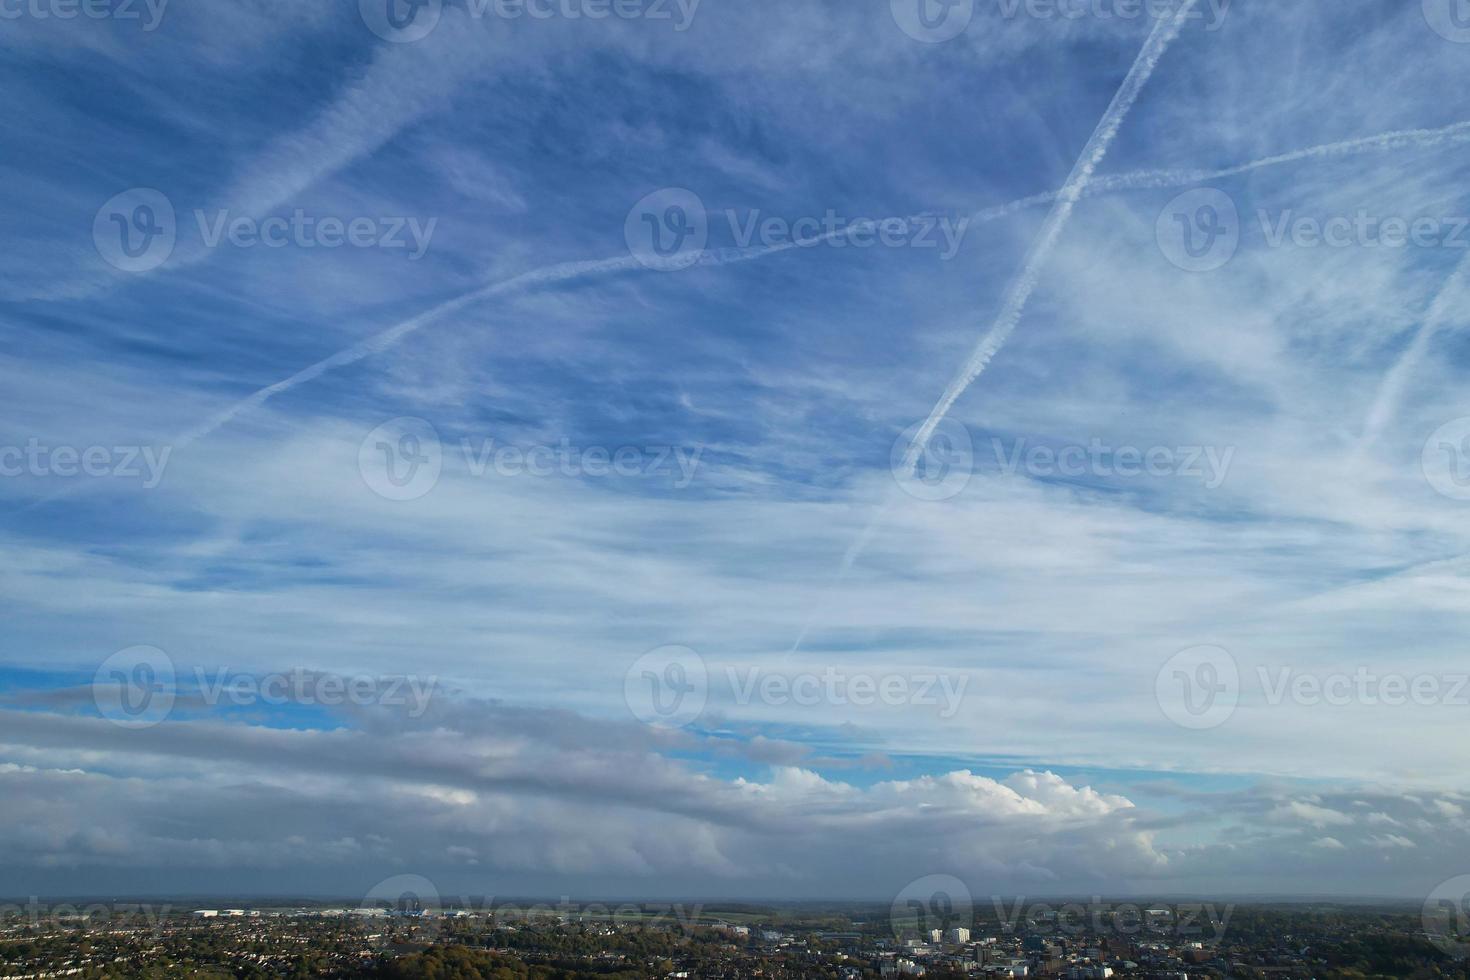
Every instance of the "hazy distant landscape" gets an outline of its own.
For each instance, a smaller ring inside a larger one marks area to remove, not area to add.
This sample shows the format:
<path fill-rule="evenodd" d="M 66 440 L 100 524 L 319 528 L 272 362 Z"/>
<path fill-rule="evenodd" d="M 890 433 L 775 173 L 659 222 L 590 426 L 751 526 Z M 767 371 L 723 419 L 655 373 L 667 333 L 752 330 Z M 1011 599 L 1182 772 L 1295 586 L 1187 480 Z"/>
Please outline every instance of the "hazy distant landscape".
<path fill-rule="evenodd" d="M 1094 899 L 995 899 L 989 907 L 931 908 L 845 903 L 738 904 L 522 902 L 470 899 L 426 909 L 416 901 L 359 904 L 239 902 L 239 908 L 179 910 L 156 902 L 7 908 L 0 919 L 0 961 L 13 976 L 160 977 L 178 976 L 663 978 L 828 977 L 844 980 L 892 976 L 1183 977 L 1466 977 L 1459 934 L 1443 932 L 1404 904 L 1141 902 Z"/>

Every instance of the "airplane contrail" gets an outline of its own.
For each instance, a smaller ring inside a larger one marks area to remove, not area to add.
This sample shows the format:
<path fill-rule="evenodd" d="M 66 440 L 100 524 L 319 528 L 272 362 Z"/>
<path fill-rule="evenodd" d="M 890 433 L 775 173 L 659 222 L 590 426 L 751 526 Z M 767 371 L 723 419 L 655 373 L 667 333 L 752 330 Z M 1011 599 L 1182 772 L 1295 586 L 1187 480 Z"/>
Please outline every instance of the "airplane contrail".
<path fill-rule="evenodd" d="M 272 398 L 335 369 L 346 366 L 388 349 L 429 324 L 487 298 L 539 286 L 618 272 L 632 272 L 658 267 L 656 263 L 629 255 L 595 260 L 570 261 L 539 268 L 471 290 L 381 331 L 256 392 L 230 406 L 175 441 L 174 446 L 185 446 L 211 434 L 244 412 L 261 405 Z M 752 260 L 769 254 L 812 245 L 877 224 L 877 220 L 864 220 L 809 238 L 769 245 L 703 251 L 690 263 L 676 257 L 668 264 L 717 266 Z"/>
<path fill-rule="evenodd" d="M 347 366 L 388 349 L 429 324 L 489 297 L 544 285 L 612 273 L 659 269 L 660 263 L 628 255 L 595 260 L 570 261 L 533 269 L 512 277 L 472 289 L 387 328 L 256 391 L 169 441 L 171 449 L 183 448 L 206 438 L 241 415 L 280 395 L 336 369 Z M 667 263 L 669 268 L 697 265 L 716 266 L 752 260 L 769 254 L 806 247 L 876 226 L 880 220 L 867 218 L 813 237 L 770 245 L 703 250 L 689 262 L 676 256 Z M 40 498 L 18 509 L 21 513 L 73 494 L 81 485 L 72 485 Z"/>
<path fill-rule="evenodd" d="M 1392 131 L 1371 136 L 1322 144 L 1216 169 L 1151 169 L 1092 177 L 1081 191 L 1083 199 L 1123 191 L 1166 189 L 1223 179 L 1255 171 L 1307 160 L 1354 156 L 1375 152 L 1387 152 L 1399 149 L 1429 149 L 1437 146 L 1470 143 L 1470 120 L 1439 128 Z M 1007 217 L 1022 210 L 1055 202 L 1064 192 L 1060 189 L 1037 193 L 972 212 L 971 223 L 985 223 Z"/>
<path fill-rule="evenodd" d="M 1462 259 L 1434 297 L 1418 330 L 1407 348 L 1386 374 L 1381 382 L 1364 424 L 1363 431 L 1357 450 L 1360 455 L 1365 452 L 1376 442 L 1395 414 L 1405 386 L 1426 353 L 1432 340 L 1447 319 L 1451 297 L 1464 286 L 1470 271 L 1470 254 Z"/>
<path fill-rule="evenodd" d="M 630 255 L 608 259 L 567 262 L 537 269 L 469 291 L 379 332 L 307 367 L 286 378 L 260 389 L 217 414 L 175 440 L 175 447 L 186 446 L 208 436 L 246 411 L 259 406 L 272 398 L 333 370 L 357 362 L 397 344 L 404 338 L 446 315 L 454 313 L 480 300 L 518 289 L 578 279 L 590 275 L 625 270 L 638 264 Z"/>
<path fill-rule="evenodd" d="M 608 273 L 644 271 L 647 267 L 629 256 L 604 259 L 567 262 L 531 270 L 508 279 L 476 288 L 385 329 L 242 399 L 171 442 L 175 446 L 185 446 L 208 436 L 242 414 L 279 395 L 328 372 L 385 351 L 413 333 L 480 300 L 533 286 Z M 1219 169 L 1183 170 L 1144 170 L 1091 178 L 1081 189 L 1081 198 L 1122 191 L 1160 189 L 1224 178 L 1304 160 L 1470 142 L 1470 120 L 1437 129 L 1402 130 L 1305 148 Z M 780 252 L 809 247 L 876 225 L 878 220 L 856 222 L 824 234 L 777 245 L 709 250 L 701 254 L 691 265 L 714 266 L 749 261 Z M 1064 189 L 1042 192 L 976 211 L 970 217 L 972 225 L 992 222 L 1032 207 L 1054 204 L 1068 191 Z M 69 494 L 66 490 L 37 500 L 22 511 Z"/>
<path fill-rule="evenodd" d="M 878 530 L 894 502 L 890 500 L 877 509 L 866 525 L 845 552 L 843 559 L 826 592 L 806 619 L 799 634 L 785 655 L 790 657 L 799 651 L 806 638 L 826 609 L 836 589 L 845 579 Z"/>
<path fill-rule="evenodd" d="M 1095 178 L 1089 183 L 1084 196 L 1121 190 L 1135 190 L 1165 188 L 1233 177 L 1257 170 L 1313 159 L 1349 156 L 1407 148 L 1430 148 L 1440 145 L 1470 142 L 1470 120 L 1435 129 L 1417 129 L 1393 131 L 1356 139 L 1342 140 L 1269 156 L 1219 169 L 1205 170 L 1145 170 Z"/>
<path fill-rule="evenodd" d="M 245 412 L 260 406 L 276 396 L 317 378 L 332 370 L 352 364 L 389 348 L 408 336 L 442 317 L 458 311 L 482 299 L 519 288 L 530 288 L 547 283 L 566 281 L 594 274 L 622 270 L 638 265 L 631 255 L 608 259 L 567 262 L 531 270 L 516 276 L 473 289 L 387 328 L 306 367 L 288 377 L 261 388 L 172 439 L 168 444 L 174 449 L 186 447 L 207 437 Z M 71 495 L 82 485 L 73 484 L 19 508 L 21 513 Z"/>
<path fill-rule="evenodd" d="M 1197 0 L 1184 0 L 1171 18 L 1158 21 L 1075 164 L 1017 274 L 1008 287 L 997 315 L 958 375 L 954 378 L 914 437 L 903 461 L 907 473 L 913 473 L 935 430 L 964 391 L 980 376 L 1017 326 L 1045 266 L 1097 166 L 1102 162 L 1121 126 L 1169 46 L 1178 35 Z"/>
<path fill-rule="evenodd" d="M 1086 197 L 1121 191 L 1158 189 L 1202 183 L 1302 161 L 1410 148 L 1419 149 L 1470 142 L 1470 120 L 1435 129 L 1400 130 L 1313 146 L 1216 169 L 1153 169 L 1091 178 L 1080 191 Z M 1408 377 L 1418 364 L 1446 315 L 1446 298 L 1470 276 L 1470 256 L 1466 256 L 1435 298 L 1425 321 L 1408 350 L 1384 380 L 1368 420 L 1360 452 L 1376 439 L 1392 414 Z M 831 590 L 845 579 L 893 504 L 884 504 L 846 551 L 828 593 L 804 625 L 787 656 L 797 653 L 829 599 Z M 1064 197 L 1067 189 L 1038 193 L 973 213 L 972 222 L 982 223 L 1003 218 L 1029 207 L 1051 203 Z M 904 462 L 911 474 L 919 455 L 912 447 Z M 980 366 L 981 372 L 1004 340 L 1003 335 Z M 924 439 L 932 438 L 933 426 Z M 981 351 L 987 349 L 982 339 Z"/>
<path fill-rule="evenodd" d="M 405 320 L 260 390 L 229 407 L 173 444 L 183 446 L 206 436 L 244 412 L 261 405 L 277 395 L 331 371 L 380 353 L 431 323 L 483 299 L 535 286 L 610 273 L 643 271 L 649 267 L 630 256 L 567 262 L 531 270 L 505 280 L 479 287 Z M 1470 120 L 1437 130 L 1408 130 L 1311 147 L 1217 170 L 1147 170 L 1090 179 L 1083 189 L 1083 196 L 1116 191 L 1155 189 L 1186 185 L 1307 159 L 1410 147 L 1425 148 L 1448 142 L 1470 142 Z M 691 265 L 716 266 L 750 261 L 780 252 L 810 247 L 876 225 L 881 219 L 859 221 L 817 236 L 772 245 L 706 250 Z M 1066 189 L 1037 193 L 972 213 L 971 223 L 989 223 L 1025 209 L 1054 202 L 1065 193 Z M 923 215 L 903 219 L 912 222 Z"/>
<path fill-rule="evenodd" d="M 957 376 L 952 381 L 911 442 L 902 462 L 905 475 L 912 475 L 935 430 L 962 393 L 977 379 L 1017 326 L 1044 267 L 1098 165 L 1102 162 L 1127 116 L 1163 56 L 1180 31 L 1197 0 L 1184 0 L 1172 18 L 1158 21 L 1082 151 L 1062 188 L 1056 193 L 1053 206 L 1020 269 L 1007 288 L 998 313 Z M 885 504 L 846 553 L 833 582 L 833 588 L 844 579 L 876 531 L 877 526 L 887 508 Z M 787 655 L 796 653 L 811 627 L 810 618 Z"/>

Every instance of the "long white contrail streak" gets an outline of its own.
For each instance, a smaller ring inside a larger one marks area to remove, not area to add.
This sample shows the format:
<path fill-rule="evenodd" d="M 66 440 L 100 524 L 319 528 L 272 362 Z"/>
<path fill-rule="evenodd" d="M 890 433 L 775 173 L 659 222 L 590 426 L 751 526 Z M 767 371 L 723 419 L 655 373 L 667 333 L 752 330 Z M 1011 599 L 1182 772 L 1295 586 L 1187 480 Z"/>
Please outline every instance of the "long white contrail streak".
<path fill-rule="evenodd" d="M 1372 447 L 1393 418 L 1405 386 L 1426 353 L 1434 337 L 1447 320 L 1451 297 L 1463 288 L 1470 273 L 1470 254 L 1461 260 L 1435 296 L 1408 348 L 1383 378 L 1365 421 L 1357 452 L 1362 454 Z"/>
<path fill-rule="evenodd" d="M 502 281 L 478 287 L 397 324 L 255 392 L 171 442 L 177 447 L 200 440 L 244 413 L 297 386 L 388 349 L 418 330 L 484 299 L 542 285 L 618 272 L 642 272 L 646 267 L 630 257 L 562 263 L 533 270 Z M 1305 148 L 1215 170 L 1146 170 L 1092 178 L 1081 188 L 1080 197 L 1132 190 L 1147 190 L 1189 185 L 1301 161 L 1409 148 L 1418 149 L 1470 142 L 1470 120 L 1437 129 L 1404 130 Z M 714 266 L 754 260 L 777 252 L 810 247 L 863 229 L 877 222 L 859 222 L 820 236 L 771 246 L 714 250 L 703 253 L 693 265 Z M 1068 188 L 1034 194 L 972 213 L 971 224 L 984 224 L 1004 218 L 1028 208 L 1052 204 L 1062 199 Z"/>
<path fill-rule="evenodd" d="M 394 346 L 408 336 L 438 320 L 491 297 L 546 285 L 609 274 L 658 268 L 657 264 L 644 261 L 630 255 L 596 260 L 571 261 L 533 269 L 510 278 L 481 286 L 441 303 L 316 362 L 286 378 L 258 390 L 169 441 L 172 449 L 186 447 L 207 437 L 246 412 L 264 405 L 269 400 L 338 368 L 348 366 Z M 700 251 L 692 262 L 673 260 L 679 268 L 688 265 L 723 265 L 752 260 L 772 253 L 811 246 L 878 225 L 876 220 L 862 220 L 815 237 L 765 246 Z M 75 484 L 20 507 L 20 513 L 70 495 L 76 490 Z"/>
<path fill-rule="evenodd" d="M 1062 232 L 1094 172 L 1105 157 L 1122 124 L 1165 52 L 1179 33 L 1197 0 L 1184 0 L 1172 18 L 1159 20 L 1076 162 L 1019 271 L 1006 290 L 999 311 L 967 361 L 918 430 L 903 462 L 907 472 L 912 473 L 937 427 L 963 392 L 978 378 L 1015 329 Z"/>
<path fill-rule="evenodd" d="M 978 378 L 1015 329 L 1036 286 L 1042 270 L 1098 166 L 1105 157 L 1122 124 L 1171 43 L 1177 36 L 1197 0 L 1185 0 L 1172 18 L 1157 23 L 1081 153 L 1062 188 L 1056 193 L 1053 206 L 1014 279 L 1008 286 L 995 319 L 958 375 L 954 378 L 916 434 L 903 460 L 905 475 L 912 475 L 935 430 L 963 392 Z M 833 582 L 833 588 L 842 581 L 872 537 L 884 512 L 880 510 L 847 552 Z M 787 655 L 797 652 L 811 627 L 810 619 Z M 1168 179 L 1170 174 L 1160 172 L 1157 179 Z"/>
<path fill-rule="evenodd" d="M 1249 162 L 1213 170 L 1147 170 L 1095 178 L 1089 183 L 1084 196 L 1122 190 L 1165 188 L 1227 178 L 1262 169 L 1308 160 L 1353 156 L 1374 152 L 1385 152 L 1403 148 L 1421 149 L 1470 142 L 1470 120 L 1435 129 L 1420 129 L 1393 131 L 1362 138 L 1337 141 L 1261 158 Z"/>
<path fill-rule="evenodd" d="M 264 388 L 235 403 L 175 440 L 175 447 L 186 446 L 211 434 L 246 411 L 258 407 L 272 398 L 333 370 L 352 364 L 395 345 L 409 335 L 443 317 L 459 311 L 478 301 L 500 294 L 547 284 L 573 280 L 591 275 L 625 270 L 638 264 L 632 257 L 615 258 L 562 263 L 534 270 L 469 291 L 379 332 Z"/>
<path fill-rule="evenodd" d="M 824 613 L 838 586 L 842 583 L 879 529 L 893 504 L 891 499 L 877 510 L 846 551 L 842 562 L 823 596 L 807 617 L 799 634 L 787 652 L 787 658 L 798 652 L 818 620 Z"/>
<path fill-rule="evenodd" d="M 491 297 L 546 285 L 620 272 L 640 271 L 652 267 L 631 255 L 604 259 L 566 262 L 531 270 L 516 276 L 471 290 L 377 333 L 235 403 L 173 442 L 174 447 L 187 445 L 207 436 L 248 410 L 258 407 L 274 397 L 331 371 L 354 363 L 392 347 L 411 334 L 446 316 Z M 811 246 L 878 223 L 874 221 L 861 221 L 816 237 L 772 245 L 704 251 L 690 265 L 723 265 L 755 259 L 776 252 Z"/>
<path fill-rule="evenodd" d="M 1438 146 L 1470 143 L 1470 120 L 1441 128 L 1393 131 L 1368 137 L 1338 141 L 1265 157 L 1219 169 L 1154 169 L 1092 177 L 1081 191 L 1083 198 L 1124 191 L 1160 189 L 1193 185 L 1302 161 L 1352 156 L 1403 149 L 1431 149 Z M 974 212 L 971 216 L 971 224 L 981 224 L 1004 218 L 1032 207 L 1052 204 L 1062 196 L 1062 189 L 1038 193 Z"/>
<path fill-rule="evenodd" d="M 534 270 L 471 291 L 388 328 L 251 395 L 224 410 L 174 443 L 178 445 L 199 440 L 250 409 L 256 408 L 277 395 L 331 371 L 385 351 L 419 329 L 484 299 L 542 285 L 611 273 L 644 271 L 645 265 L 626 257 L 563 263 Z M 1470 120 L 1437 130 L 1406 130 L 1307 148 L 1217 170 L 1148 170 L 1091 179 L 1082 189 L 1082 197 L 1111 192 L 1183 186 L 1309 159 L 1406 148 L 1427 148 L 1446 143 L 1470 142 Z M 714 250 L 703 253 L 694 265 L 715 266 L 754 260 L 778 252 L 811 247 L 878 223 L 866 220 L 811 238 L 769 246 Z M 989 223 L 1028 208 L 1053 203 L 1064 195 L 1066 189 L 1043 192 L 975 212 L 971 217 L 971 224 Z"/>

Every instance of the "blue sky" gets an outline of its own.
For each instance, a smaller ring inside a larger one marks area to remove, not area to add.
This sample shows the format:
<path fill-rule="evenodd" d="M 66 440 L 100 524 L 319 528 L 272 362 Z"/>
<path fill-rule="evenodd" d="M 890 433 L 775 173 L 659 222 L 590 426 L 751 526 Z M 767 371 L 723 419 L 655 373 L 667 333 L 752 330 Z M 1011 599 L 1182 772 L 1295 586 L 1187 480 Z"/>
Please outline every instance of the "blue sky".
<path fill-rule="evenodd" d="M 0 278 L 5 639 L 0 644 L 0 782 L 7 802 L 5 877 L 23 892 L 226 890 L 361 892 L 406 872 L 479 893 L 884 896 L 937 872 L 986 892 L 1429 894 L 1466 851 L 1464 627 L 1470 425 L 1463 389 L 1469 121 L 1455 103 L 1470 51 L 1449 3 L 1209 4 L 1126 17 L 1127 2 L 1044 5 L 984 0 L 924 8 L 946 40 L 926 39 L 917 1 L 628 3 L 629 17 L 590 18 L 597 1 L 558 3 L 544 19 L 451 0 L 419 10 L 417 39 L 384 26 L 384 5 L 180 0 L 63 19 L 62 4 L 5 6 L 0 73 L 9 102 L 0 210 L 12 244 Z M 910 478 L 902 456 L 978 347 L 981 355 Z M 672 726 L 639 693 L 650 678 L 696 696 Z M 118 684 L 168 696 L 168 709 L 118 716 Z M 373 695 L 322 705 L 324 678 L 371 680 Z M 382 695 L 397 678 L 433 691 L 423 706 Z"/>

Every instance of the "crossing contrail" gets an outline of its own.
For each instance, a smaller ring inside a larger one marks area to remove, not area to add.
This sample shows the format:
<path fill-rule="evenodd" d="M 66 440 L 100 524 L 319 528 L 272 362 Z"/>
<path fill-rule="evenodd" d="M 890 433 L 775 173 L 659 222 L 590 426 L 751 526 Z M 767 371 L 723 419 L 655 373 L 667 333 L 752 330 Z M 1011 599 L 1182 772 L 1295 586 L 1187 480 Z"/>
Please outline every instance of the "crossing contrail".
<path fill-rule="evenodd" d="M 1261 158 L 1217 169 L 1151 169 L 1092 177 L 1081 192 L 1084 199 L 1111 193 L 1172 188 L 1219 180 L 1302 161 L 1355 156 L 1376 152 L 1388 152 L 1400 149 L 1431 149 L 1438 146 L 1470 143 L 1470 120 L 1435 129 L 1419 129 L 1395 131 L 1354 139 L 1337 141 Z M 973 212 L 970 223 L 987 223 L 1033 207 L 1051 204 L 1061 197 L 1063 189 L 1034 194 Z"/>
<path fill-rule="evenodd" d="M 364 339 L 238 401 L 171 442 L 175 447 L 188 445 L 210 435 L 239 416 L 300 385 L 387 350 L 415 332 L 478 301 L 547 284 L 616 273 L 645 271 L 648 267 L 629 256 L 567 262 L 528 271 L 508 279 L 477 287 Z M 1041 192 L 972 212 L 970 224 L 986 224 L 1030 208 L 1054 204 L 1072 195 L 1085 198 L 1108 193 L 1186 186 L 1301 161 L 1406 149 L 1424 149 L 1470 142 L 1470 120 L 1435 129 L 1402 130 L 1305 148 L 1213 170 L 1153 169 L 1090 178 L 1080 188 L 1065 186 L 1058 190 Z M 750 261 L 780 252 L 810 247 L 874 226 L 883 219 L 856 222 L 824 234 L 775 245 L 707 250 L 690 264 L 698 266 L 715 266 Z M 69 494 L 65 490 L 33 502 L 23 510 Z M 928 214 L 901 220 L 915 220 Z"/>
<path fill-rule="evenodd" d="M 644 272 L 649 266 L 629 256 L 561 263 L 533 270 L 470 291 L 405 320 L 262 389 L 237 402 L 173 443 L 182 446 L 207 436 L 235 418 L 279 395 L 326 373 L 383 352 L 424 327 L 484 299 L 549 284 L 621 272 Z M 1215 170 L 1146 170 L 1089 179 L 1080 192 L 1083 197 L 1119 191 L 1156 189 L 1194 184 L 1303 160 L 1409 147 L 1426 148 L 1446 143 L 1470 142 L 1470 120 L 1435 130 L 1407 130 L 1316 146 Z M 855 222 L 817 236 L 766 246 L 716 249 L 703 252 L 691 265 L 716 266 L 750 261 L 777 253 L 814 246 L 878 225 L 882 219 Z M 1026 209 L 1055 202 L 1069 194 L 1068 186 L 1060 190 L 1037 193 L 972 213 L 971 224 L 985 224 Z M 901 220 L 912 221 L 928 215 L 915 215 Z"/>
<path fill-rule="evenodd" d="M 1435 129 L 1409 129 L 1318 145 L 1216 169 L 1152 169 L 1092 178 L 1079 190 L 1082 197 L 1132 190 L 1149 190 L 1192 185 L 1299 162 L 1405 149 L 1424 149 L 1470 142 L 1470 120 Z M 1403 388 L 1445 319 L 1449 296 L 1470 277 L 1470 256 L 1465 257 L 1434 299 L 1423 325 L 1404 355 L 1384 379 L 1367 421 L 1360 452 L 1372 444 L 1392 416 Z M 1019 308 L 1013 320 L 998 335 L 996 326 L 985 336 L 967 366 L 974 374 L 961 373 L 963 383 L 955 393 L 946 395 L 914 441 L 903 463 L 911 475 L 928 440 L 959 394 L 981 373 L 1019 320 Z M 1039 193 L 973 213 L 972 224 L 1001 219 L 1024 209 L 1058 201 L 1067 201 L 1068 187 L 1056 191 Z M 881 521 L 892 505 L 884 504 L 845 553 L 828 593 L 843 581 L 874 536 Z M 795 653 L 804 642 L 829 594 L 805 624 L 787 656 Z M 1023 308 L 1033 281 L 1019 302 Z"/>
<path fill-rule="evenodd" d="M 1177 36 L 1197 0 L 1184 0 L 1171 18 L 1158 21 L 1109 106 L 1082 151 L 1015 278 L 1007 288 L 997 315 L 969 358 L 917 432 L 903 460 L 906 472 L 913 473 L 935 430 L 964 391 L 980 376 L 1017 326 L 1045 266 L 1097 166 L 1102 162 L 1121 126 L 1166 51 Z"/>
<path fill-rule="evenodd" d="M 963 392 L 979 377 L 1018 324 L 1046 264 L 1097 166 L 1102 162 L 1123 123 L 1169 46 L 1177 36 L 1197 0 L 1185 0 L 1172 18 L 1158 21 L 1083 149 L 1062 188 L 1056 192 L 1053 206 L 1014 279 L 1006 289 L 999 311 L 962 369 L 950 384 L 913 439 L 902 461 L 903 477 L 912 476 L 937 427 Z M 829 590 L 841 583 L 873 536 L 887 506 L 879 510 L 847 552 Z M 787 656 L 798 651 L 812 625 L 809 619 Z"/>

